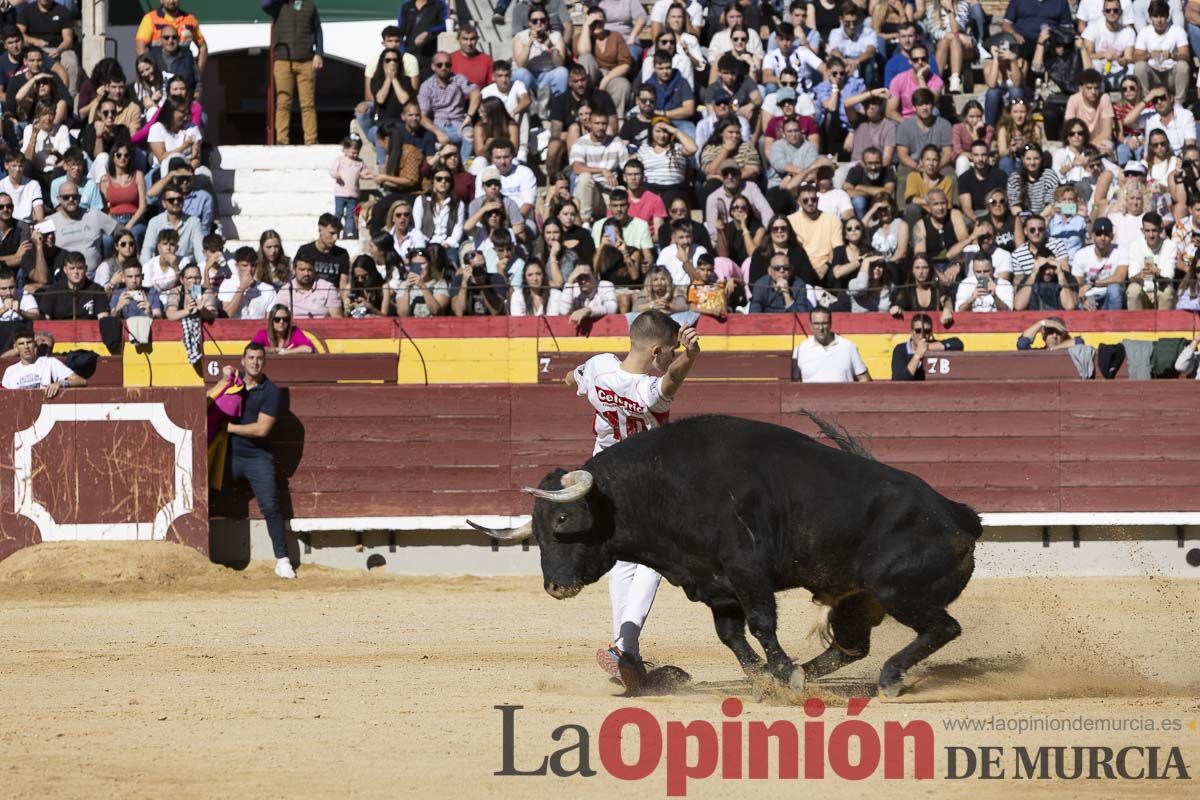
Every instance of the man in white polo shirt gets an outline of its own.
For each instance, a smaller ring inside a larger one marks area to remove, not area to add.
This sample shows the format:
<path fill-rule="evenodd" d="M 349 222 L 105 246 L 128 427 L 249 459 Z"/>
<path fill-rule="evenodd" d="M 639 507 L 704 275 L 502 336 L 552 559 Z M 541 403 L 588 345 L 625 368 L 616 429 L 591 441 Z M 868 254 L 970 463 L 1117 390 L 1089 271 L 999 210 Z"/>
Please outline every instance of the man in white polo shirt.
<path fill-rule="evenodd" d="M 843 383 L 872 381 L 868 371 L 856 347 L 851 341 L 835 334 L 832 330 L 832 313 L 824 307 L 818 307 L 811 310 L 810 315 L 811 336 L 795 348 L 793 355 L 793 375 L 807 383 Z"/>

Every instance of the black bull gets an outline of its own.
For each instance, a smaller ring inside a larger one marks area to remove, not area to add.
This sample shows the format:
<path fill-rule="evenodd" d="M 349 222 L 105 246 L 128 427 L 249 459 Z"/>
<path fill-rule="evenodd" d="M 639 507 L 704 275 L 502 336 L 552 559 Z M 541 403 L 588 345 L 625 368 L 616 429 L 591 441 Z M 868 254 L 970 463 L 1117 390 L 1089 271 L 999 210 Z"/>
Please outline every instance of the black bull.
<path fill-rule="evenodd" d="M 540 482 L 531 523 L 520 529 L 484 532 L 503 539 L 537 538 L 546 591 L 558 599 L 570 597 L 606 574 L 618 559 L 646 565 L 711 609 L 717 634 L 748 673 L 762 670 L 762 660 L 746 639 L 746 625 L 765 651 L 767 671 L 781 682 L 799 686 L 868 655 L 871 630 L 888 614 L 917 633 L 917 638 L 886 661 L 879 678 L 880 692 L 893 697 L 901 691 L 905 672 L 959 635 L 962 629 L 945 608 L 957 598 L 972 576 L 975 543 L 982 531 L 977 512 L 938 493 L 920 478 L 850 451 L 858 448 L 852 438 L 833 435 L 842 449 L 830 448 L 803 434 L 779 426 L 726 416 L 704 416 L 685 419 L 631 438 L 593 457 L 578 472 L 553 471 Z M 831 610 L 825 631 L 829 648 L 797 669 L 777 640 L 775 592 L 803 586 Z"/>

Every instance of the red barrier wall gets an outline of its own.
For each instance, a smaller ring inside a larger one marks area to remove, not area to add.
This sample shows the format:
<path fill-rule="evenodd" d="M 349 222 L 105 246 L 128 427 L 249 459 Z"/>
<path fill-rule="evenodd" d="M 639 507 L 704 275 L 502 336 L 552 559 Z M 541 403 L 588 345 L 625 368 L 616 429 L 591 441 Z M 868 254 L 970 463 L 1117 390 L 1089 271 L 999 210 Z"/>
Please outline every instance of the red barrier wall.
<path fill-rule="evenodd" d="M 815 426 L 798 412 L 804 408 L 826 415 L 860 436 L 880 460 L 916 472 L 945 493 L 985 511 L 1138 511 L 1195 509 L 1192 488 L 1200 474 L 1200 433 L 1191 430 L 1198 389 L 1193 381 L 1129 382 L 1039 382 L 835 385 L 820 386 L 782 383 L 700 384 L 684 389 L 673 410 L 675 416 L 720 412 L 765 420 L 815 434 Z M 289 484 L 294 516 L 315 517 L 505 513 L 528 513 L 531 500 L 518 489 L 535 484 L 553 467 L 575 468 L 591 455 L 591 414 L 584 401 L 562 386 L 516 386 L 390 387 L 375 386 L 293 387 L 287 391 L 290 407 L 276 429 L 277 451 Z"/>
<path fill-rule="evenodd" d="M 205 401 L 201 389 L 70 389 L 61 397 L 45 402 L 40 391 L 25 390 L 0 392 L 0 560 L 21 548 L 44 541 L 77 540 L 164 539 L 208 551 Z"/>

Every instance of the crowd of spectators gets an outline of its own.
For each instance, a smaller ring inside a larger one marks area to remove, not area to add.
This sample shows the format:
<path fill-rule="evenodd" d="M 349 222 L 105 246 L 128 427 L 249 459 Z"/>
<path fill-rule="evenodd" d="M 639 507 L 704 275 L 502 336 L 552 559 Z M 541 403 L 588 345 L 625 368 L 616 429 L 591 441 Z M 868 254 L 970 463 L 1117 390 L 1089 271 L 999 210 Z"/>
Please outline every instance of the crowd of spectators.
<path fill-rule="evenodd" d="M 1011 0 L 1001 19 L 989 19 L 980 5 L 952 0 L 654 2 L 597 0 L 573 7 L 559 0 L 522 0 L 512 5 L 512 58 L 497 61 L 481 50 L 478 27 L 452 18 L 441 0 L 411 0 L 382 35 L 382 52 L 368 70 L 354 130 L 373 144 L 374 158 L 362 163 L 360 141 L 351 136 L 332 172 L 339 182 L 335 204 L 343 229 L 360 235 L 377 270 L 360 289 L 351 283 L 348 258 L 338 276 L 345 314 L 565 314 L 578 321 L 653 307 L 689 316 L 805 311 L 817 307 L 861 313 L 929 312 L 948 324 L 956 314 L 995 311 L 1188 307 L 1178 288 L 1194 267 L 1200 233 L 1200 155 L 1190 103 L 1195 100 L 1192 39 L 1200 38 L 1200 2 L 1122 0 Z M 452 30 L 458 47 L 442 50 L 416 32 Z M 360 190 L 363 178 L 376 180 L 377 194 Z M 509 5 L 500 3 L 495 22 L 507 21 Z"/>

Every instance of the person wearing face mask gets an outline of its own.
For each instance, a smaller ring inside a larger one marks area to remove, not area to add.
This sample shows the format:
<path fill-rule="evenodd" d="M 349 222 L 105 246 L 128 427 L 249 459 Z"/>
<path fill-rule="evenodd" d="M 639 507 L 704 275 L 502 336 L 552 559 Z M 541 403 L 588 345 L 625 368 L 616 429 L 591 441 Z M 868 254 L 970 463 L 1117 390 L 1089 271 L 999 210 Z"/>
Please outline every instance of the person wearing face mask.
<path fill-rule="evenodd" d="M 1073 265 L 1075 256 L 1083 246 L 1087 236 L 1087 218 L 1079 212 L 1078 195 L 1073 185 L 1061 185 L 1055 190 L 1054 201 L 1054 213 L 1047 221 L 1050 241 L 1062 242 L 1067 252 L 1068 263 Z"/>

